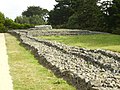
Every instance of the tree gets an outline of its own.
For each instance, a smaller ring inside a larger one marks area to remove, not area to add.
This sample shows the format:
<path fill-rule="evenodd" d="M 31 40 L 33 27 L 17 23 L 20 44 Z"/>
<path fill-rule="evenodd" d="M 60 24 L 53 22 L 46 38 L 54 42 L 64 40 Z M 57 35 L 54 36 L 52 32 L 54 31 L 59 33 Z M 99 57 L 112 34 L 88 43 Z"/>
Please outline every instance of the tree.
<path fill-rule="evenodd" d="M 5 17 L 5 21 L 4 25 L 6 28 L 7 29 L 12 29 L 12 27 L 11 27 L 14 22 L 12 19 L 6 18 Z"/>
<path fill-rule="evenodd" d="M 28 7 L 26 11 L 22 12 L 22 16 L 31 17 L 38 15 L 40 18 L 41 16 L 41 20 L 42 18 L 45 22 L 46 21 L 46 17 L 48 14 L 48 10 L 46 9 L 44 9 L 38 6 L 31 6 L 29 7 Z"/>
<path fill-rule="evenodd" d="M 108 8 L 108 12 L 109 16 L 108 14 L 110 21 L 111 19 L 112 24 L 111 22 L 112 25 L 111 26 L 115 27 L 115 28 L 120 26 L 120 0 L 113 0 L 112 4 L 113 3 L 111 6 L 111 7 Z"/>
<path fill-rule="evenodd" d="M 42 15 L 42 8 L 35 6 L 31 6 L 29 7 L 28 7 L 26 11 L 22 12 L 22 15 L 28 17 L 32 17 L 34 15 Z"/>
<path fill-rule="evenodd" d="M 5 19 L 4 14 L 0 12 L 0 23 L 3 23 L 4 25 Z"/>
<path fill-rule="evenodd" d="M 100 10 L 100 9 L 97 4 L 98 2 L 98 0 L 91 0 L 93 1 L 87 0 L 75 0 L 77 1 L 72 0 L 72 4 L 71 7 L 74 11 L 75 12 L 69 19 L 68 23 L 68 27 L 72 28 L 71 27 L 83 29 L 95 30 L 99 30 L 101 29 L 100 26 L 99 21 L 100 23 L 101 14 L 102 14 Z"/>
<path fill-rule="evenodd" d="M 0 12 L 0 32 L 5 32 L 5 25 L 4 27 L 5 19 L 4 14 Z"/>
<path fill-rule="evenodd" d="M 5 32 L 6 32 L 6 31 L 5 27 L 3 23 L 0 23 L 0 32 L 3 32 L 1 33 Z"/>
<path fill-rule="evenodd" d="M 112 3 L 111 7 L 108 8 L 109 16 L 109 21 L 112 23 L 109 23 L 109 27 L 110 25 L 113 30 L 110 30 L 114 33 L 120 34 L 120 0 L 114 0 L 112 1 L 113 5 Z"/>
<path fill-rule="evenodd" d="M 34 16 L 30 17 L 30 24 L 41 25 L 45 24 L 47 23 L 43 20 L 44 19 L 40 17 L 42 16 L 37 15 L 32 15 Z"/>
<path fill-rule="evenodd" d="M 38 6 L 31 6 L 27 8 L 27 10 L 22 12 L 22 16 L 20 16 L 16 17 L 15 21 L 16 23 L 25 24 L 32 24 L 37 25 L 46 24 L 47 23 L 48 11 L 47 9 L 44 9 Z"/>
<path fill-rule="evenodd" d="M 120 26 L 120 0 L 114 0 L 112 1 L 104 1 L 101 5 L 103 13 L 104 18 L 104 22 L 106 26 L 106 31 L 110 33 L 118 31 L 117 32 L 117 33 L 120 32 L 120 28 L 119 30 Z"/>
<path fill-rule="evenodd" d="M 15 19 L 16 24 L 17 23 L 24 24 L 30 24 L 30 22 L 29 17 L 23 16 L 17 16 Z"/>
<path fill-rule="evenodd" d="M 66 23 L 67 23 L 69 18 L 73 13 L 72 9 L 70 7 L 70 2 L 69 1 L 71 0 L 57 0 L 55 1 L 59 3 L 56 5 L 55 6 L 54 10 L 52 10 L 49 12 L 49 16 L 48 20 L 49 24 L 56 26 L 59 26 L 57 25 L 64 27 L 65 27 Z"/>
<path fill-rule="evenodd" d="M 48 20 L 50 24 L 55 25 L 55 26 L 60 25 L 58 26 L 64 25 L 68 28 L 78 28 L 85 29 L 96 30 L 100 29 L 100 25 L 99 23 L 101 16 L 102 13 L 101 12 L 99 7 L 97 6 L 98 0 L 91 0 L 93 1 L 89 0 L 55 0 L 59 3 L 55 6 L 54 10 L 53 10 L 49 13 L 49 17 L 50 16 Z"/>
<path fill-rule="evenodd" d="M 105 27 L 104 31 L 106 32 L 110 32 L 108 33 L 112 32 L 111 29 L 112 31 L 110 23 L 112 22 L 109 20 L 109 15 L 108 8 L 110 8 L 112 4 L 112 1 L 104 1 L 102 2 L 100 8 L 101 6 L 101 10 L 103 15 L 103 26 Z"/>

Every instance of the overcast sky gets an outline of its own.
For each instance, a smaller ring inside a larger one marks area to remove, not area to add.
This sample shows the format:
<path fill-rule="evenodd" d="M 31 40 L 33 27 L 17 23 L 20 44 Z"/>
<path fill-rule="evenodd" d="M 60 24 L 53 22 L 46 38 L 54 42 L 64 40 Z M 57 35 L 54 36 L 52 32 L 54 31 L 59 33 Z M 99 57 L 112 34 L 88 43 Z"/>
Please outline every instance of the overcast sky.
<path fill-rule="evenodd" d="M 34 6 L 32 5 L 37 6 L 39 6 L 46 9 L 51 10 L 52 10 L 55 4 L 56 4 L 55 0 L 1 0 L 0 3 L 0 12 L 4 13 L 5 16 L 10 18 L 13 19 L 17 16 L 20 16 L 23 11 L 27 9 L 28 6 Z"/>

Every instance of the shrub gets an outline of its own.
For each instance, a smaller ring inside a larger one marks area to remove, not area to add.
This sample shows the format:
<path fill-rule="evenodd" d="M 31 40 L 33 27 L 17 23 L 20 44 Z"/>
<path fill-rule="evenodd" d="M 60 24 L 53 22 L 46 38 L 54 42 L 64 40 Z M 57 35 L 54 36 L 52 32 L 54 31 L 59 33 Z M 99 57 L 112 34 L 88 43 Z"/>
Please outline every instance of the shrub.
<path fill-rule="evenodd" d="M 112 33 L 115 34 L 119 34 L 120 36 L 120 28 L 116 28 L 115 31 L 114 29 Z"/>
<path fill-rule="evenodd" d="M 5 24 L 0 23 L 0 33 L 3 33 L 7 31 L 4 25 Z"/>
<path fill-rule="evenodd" d="M 6 18 L 5 21 L 4 25 L 6 28 L 7 29 L 12 29 L 12 24 L 14 24 L 14 21 L 12 19 Z"/>
<path fill-rule="evenodd" d="M 12 23 L 11 28 L 14 29 L 26 29 L 36 27 L 34 25 L 28 24 L 23 24 L 15 23 L 16 22 Z"/>
<path fill-rule="evenodd" d="M 24 25 L 24 29 L 32 28 L 36 27 L 32 24 L 22 24 Z"/>
<path fill-rule="evenodd" d="M 3 13 L 0 12 L 0 23 L 4 23 L 5 22 L 5 18 Z"/>

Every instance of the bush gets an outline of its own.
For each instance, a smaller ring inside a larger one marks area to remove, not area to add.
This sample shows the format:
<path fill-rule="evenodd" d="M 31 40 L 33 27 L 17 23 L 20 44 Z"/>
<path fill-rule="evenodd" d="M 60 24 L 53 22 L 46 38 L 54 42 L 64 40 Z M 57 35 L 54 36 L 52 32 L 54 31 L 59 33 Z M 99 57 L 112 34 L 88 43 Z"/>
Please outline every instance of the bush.
<path fill-rule="evenodd" d="M 24 24 L 24 29 L 32 28 L 36 27 L 32 24 Z"/>
<path fill-rule="evenodd" d="M 22 24 L 16 23 L 14 22 L 11 26 L 12 29 L 26 29 L 36 27 L 34 25 L 28 24 Z"/>
<path fill-rule="evenodd" d="M 5 24 L 0 23 L 0 33 L 3 33 L 7 31 L 4 25 Z"/>
<path fill-rule="evenodd" d="M 71 17 L 70 16 L 67 24 L 67 28 L 75 29 L 78 28 L 76 29 L 80 28 L 78 21 L 78 16 L 75 14 L 74 13 Z"/>
<path fill-rule="evenodd" d="M 12 29 L 12 24 L 15 22 L 11 19 L 7 18 L 6 17 L 4 25 L 6 28 L 7 29 Z"/>
<path fill-rule="evenodd" d="M 115 34 L 119 34 L 120 36 L 120 28 L 116 28 L 115 31 L 114 29 L 112 33 Z"/>
<path fill-rule="evenodd" d="M 0 12 L 0 23 L 4 23 L 5 22 L 5 18 L 3 13 Z"/>
<path fill-rule="evenodd" d="M 7 18 L 5 18 L 4 13 L 3 15 L 0 11 L 0 34 L 2 32 L 3 33 L 9 31 L 7 30 L 16 29 L 26 29 L 36 27 L 34 25 L 28 24 L 20 24 L 15 22 L 11 19 Z M 26 20 L 26 19 L 25 18 L 25 20 Z"/>

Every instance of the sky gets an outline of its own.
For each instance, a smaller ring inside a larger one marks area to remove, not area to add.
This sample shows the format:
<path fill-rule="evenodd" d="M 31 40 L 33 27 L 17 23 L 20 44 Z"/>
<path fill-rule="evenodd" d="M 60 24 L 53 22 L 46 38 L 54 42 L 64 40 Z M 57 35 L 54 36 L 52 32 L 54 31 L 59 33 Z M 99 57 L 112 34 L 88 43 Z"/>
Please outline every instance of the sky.
<path fill-rule="evenodd" d="M 13 19 L 17 18 L 16 17 L 16 16 L 20 16 L 21 15 L 23 11 L 27 10 L 28 5 L 29 6 L 34 6 L 32 5 L 36 6 L 40 6 L 40 7 L 45 9 L 52 10 L 53 9 L 55 4 L 56 4 L 55 0 L 1 0 L 0 3 L 0 12 L 2 12 L 5 16 L 6 17 Z"/>

